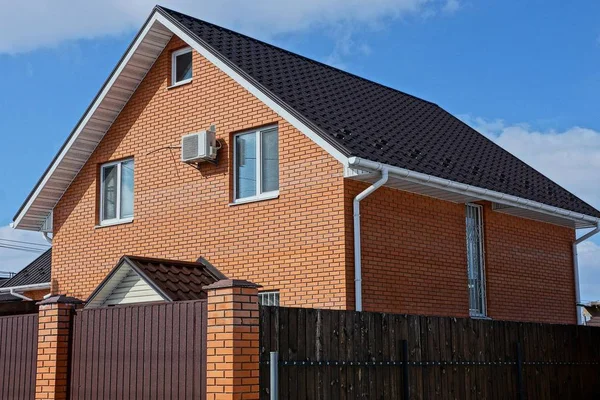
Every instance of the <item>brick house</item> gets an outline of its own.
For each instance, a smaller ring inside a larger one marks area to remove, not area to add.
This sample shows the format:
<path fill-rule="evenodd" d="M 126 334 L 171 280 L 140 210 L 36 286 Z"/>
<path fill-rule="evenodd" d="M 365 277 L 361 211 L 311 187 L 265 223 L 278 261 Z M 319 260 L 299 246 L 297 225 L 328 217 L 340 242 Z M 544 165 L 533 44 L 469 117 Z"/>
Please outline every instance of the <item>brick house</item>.
<path fill-rule="evenodd" d="M 598 228 L 600 212 L 573 195 L 434 104 L 197 19 L 157 6 L 13 220 L 14 228 L 52 233 L 52 293 L 87 299 L 124 255 L 194 262 L 201 256 L 227 277 L 262 284 L 263 300 L 293 306 L 562 323 L 576 323 L 578 299 L 576 229 Z M 194 162 L 182 162 L 182 137 L 199 132 L 210 149 Z"/>

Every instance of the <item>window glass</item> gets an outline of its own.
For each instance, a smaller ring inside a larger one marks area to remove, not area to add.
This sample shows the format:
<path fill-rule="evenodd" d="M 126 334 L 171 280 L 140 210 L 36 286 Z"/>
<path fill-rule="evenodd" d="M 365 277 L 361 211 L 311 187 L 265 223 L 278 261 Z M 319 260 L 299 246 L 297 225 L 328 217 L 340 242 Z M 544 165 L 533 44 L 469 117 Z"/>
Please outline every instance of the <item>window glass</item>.
<path fill-rule="evenodd" d="M 192 52 L 191 51 L 175 56 L 175 83 L 187 80 L 192 78 Z"/>
<path fill-rule="evenodd" d="M 120 205 L 121 218 L 127 218 L 133 216 L 133 201 L 134 179 L 134 163 L 132 159 L 121 164 L 121 207 Z"/>
<path fill-rule="evenodd" d="M 117 187 L 118 171 L 117 165 L 113 165 L 102 168 L 102 173 L 103 197 L 102 202 L 103 206 L 102 215 L 102 220 L 113 219 L 117 217 Z"/>
<path fill-rule="evenodd" d="M 262 192 L 269 192 L 279 190 L 279 169 L 278 138 L 278 133 L 276 129 L 271 130 L 262 132 L 261 137 L 261 159 L 262 163 L 261 167 L 262 179 Z"/>
<path fill-rule="evenodd" d="M 255 133 L 250 133 L 235 136 L 236 156 L 236 183 L 236 199 L 251 197 L 256 195 L 257 180 L 256 173 L 256 137 Z"/>
<path fill-rule="evenodd" d="M 482 210 L 480 206 L 474 205 L 467 205 L 466 210 L 466 219 L 467 257 L 469 298 L 470 314 L 477 316 L 484 316 L 486 312 L 485 276 L 484 271 L 483 235 Z"/>
<path fill-rule="evenodd" d="M 280 297 L 279 292 L 274 291 L 272 292 L 260 292 L 258 296 L 259 298 L 259 304 L 263 306 L 279 306 L 280 302 Z"/>

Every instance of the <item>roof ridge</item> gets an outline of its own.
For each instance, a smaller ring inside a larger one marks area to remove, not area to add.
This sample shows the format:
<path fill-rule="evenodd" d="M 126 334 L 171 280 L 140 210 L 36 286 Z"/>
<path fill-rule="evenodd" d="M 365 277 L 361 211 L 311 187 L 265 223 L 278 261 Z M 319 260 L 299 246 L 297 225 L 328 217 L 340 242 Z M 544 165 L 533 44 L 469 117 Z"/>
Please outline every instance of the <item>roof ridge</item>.
<path fill-rule="evenodd" d="M 226 31 L 252 41 L 289 54 L 290 55 L 318 65 L 325 68 L 335 71 L 365 82 L 376 85 L 391 91 L 400 93 L 406 96 L 434 105 L 439 106 L 435 103 L 430 101 L 387 85 L 378 82 L 361 76 L 335 67 L 325 63 L 303 55 L 255 38 L 239 32 L 189 15 L 157 4 L 156 8 L 161 9 L 169 13 L 175 13 L 200 22 L 207 25 L 220 30 Z"/>

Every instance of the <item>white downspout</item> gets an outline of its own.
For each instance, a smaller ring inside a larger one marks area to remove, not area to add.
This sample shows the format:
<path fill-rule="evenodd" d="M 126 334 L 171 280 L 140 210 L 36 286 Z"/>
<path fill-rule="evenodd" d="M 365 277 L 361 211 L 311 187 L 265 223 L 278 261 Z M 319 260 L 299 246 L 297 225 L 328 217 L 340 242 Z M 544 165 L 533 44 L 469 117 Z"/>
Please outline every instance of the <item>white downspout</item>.
<path fill-rule="evenodd" d="M 52 245 L 52 238 L 49 237 L 48 232 L 42 232 L 41 231 L 42 235 L 47 242 L 51 245 Z"/>
<path fill-rule="evenodd" d="M 573 242 L 573 261 L 574 269 L 575 287 L 576 301 L 577 325 L 583 325 L 583 319 L 581 307 L 580 283 L 579 280 L 578 255 L 577 245 L 585 241 L 600 232 L 600 223 L 598 223 L 596 228 L 581 237 Z"/>
<path fill-rule="evenodd" d="M 14 296 L 17 297 L 21 298 L 23 300 L 27 301 L 31 301 L 32 299 L 22 294 L 15 292 L 14 289 L 11 289 L 9 293 Z"/>
<path fill-rule="evenodd" d="M 388 169 L 382 166 L 377 170 L 381 170 L 381 178 L 372 185 L 356 196 L 353 201 L 354 231 L 354 254 L 355 276 L 355 295 L 356 311 L 362 311 L 362 275 L 361 254 L 360 209 L 360 201 L 367 197 L 388 181 Z"/>

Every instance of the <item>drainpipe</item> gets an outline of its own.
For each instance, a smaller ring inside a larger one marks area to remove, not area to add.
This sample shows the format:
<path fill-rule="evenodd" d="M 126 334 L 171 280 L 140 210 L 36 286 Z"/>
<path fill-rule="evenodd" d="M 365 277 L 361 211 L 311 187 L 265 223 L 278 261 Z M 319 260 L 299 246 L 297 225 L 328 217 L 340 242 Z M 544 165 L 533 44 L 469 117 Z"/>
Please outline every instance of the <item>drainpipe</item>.
<path fill-rule="evenodd" d="M 27 301 L 31 301 L 32 299 L 26 296 L 21 294 L 14 291 L 14 289 L 11 289 L 9 293 L 14 296 L 22 299 L 23 300 Z"/>
<path fill-rule="evenodd" d="M 42 235 L 47 242 L 51 245 L 52 245 L 52 238 L 49 237 L 48 232 L 42 232 L 41 231 Z"/>
<path fill-rule="evenodd" d="M 593 236 L 600 232 L 600 223 L 598 223 L 596 228 L 581 237 L 573 242 L 573 261 L 574 269 L 575 287 L 576 301 L 577 325 L 583 325 L 583 319 L 581 307 L 580 282 L 579 281 L 578 254 L 577 245 L 587 240 Z"/>
<path fill-rule="evenodd" d="M 381 165 L 376 169 L 381 171 L 381 178 L 354 198 L 353 203 L 354 231 L 354 254 L 355 276 L 355 295 L 356 311 L 362 311 L 362 276 L 361 253 L 360 210 L 360 201 L 367 197 L 388 181 L 388 169 Z"/>

